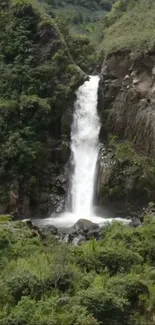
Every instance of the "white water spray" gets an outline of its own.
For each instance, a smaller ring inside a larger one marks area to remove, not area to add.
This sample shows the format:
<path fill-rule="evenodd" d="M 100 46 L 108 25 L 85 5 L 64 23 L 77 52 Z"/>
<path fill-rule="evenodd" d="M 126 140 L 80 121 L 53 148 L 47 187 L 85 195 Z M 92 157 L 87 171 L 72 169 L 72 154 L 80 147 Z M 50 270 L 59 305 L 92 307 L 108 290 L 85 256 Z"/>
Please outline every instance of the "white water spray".
<path fill-rule="evenodd" d="M 73 158 L 74 173 L 73 173 L 71 189 L 72 207 L 72 213 L 79 218 L 84 218 L 89 219 L 93 214 L 93 201 L 94 187 L 96 171 L 96 167 L 99 150 L 99 143 L 98 139 L 100 128 L 100 123 L 99 118 L 97 112 L 97 107 L 99 76 L 92 76 L 89 81 L 87 81 L 78 89 L 77 94 L 77 99 L 75 104 L 71 136 L 71 147 Z"/>

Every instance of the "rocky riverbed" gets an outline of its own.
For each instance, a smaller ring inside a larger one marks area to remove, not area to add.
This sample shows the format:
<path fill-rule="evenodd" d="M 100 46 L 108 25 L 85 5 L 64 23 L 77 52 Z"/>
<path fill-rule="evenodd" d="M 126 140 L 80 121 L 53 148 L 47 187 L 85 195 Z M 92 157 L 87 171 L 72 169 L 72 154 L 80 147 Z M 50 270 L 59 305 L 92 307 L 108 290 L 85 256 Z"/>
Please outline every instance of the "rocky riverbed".
<path fill-rule="evenodd" d="M 26 223 L 30 228 L 36 230 L 40 235 L 44 237 L 49 236 L 54 236 L 57 241 L 67 244 L 79 245 L 86 241 L 88 241 L 92 239 L 99 240 L 105 229 L 111 222 L 120 221 L 119 218 L 113 219 L 107 218 L 104 225 L 100 226 L 96 223 L 90 221 L 86 219 L 79 219 L 73 226 L 69 227 L 57 227 L 52 224 L 52 218 L 50 218 L 50 223 L 51 224 L 47 223 L 47 219 L 33 219 L 35 220 L 27 219 L 23 220 L 22 222 Z M 133 213 L 128 219 L 121 220 L 127 227 L 140 227 L 143 225 L 143 221 L 146 216 L 151 217 L 155 217 L 155 203 L 150 202 L 147 208 L 142 210 L 140 214 Z"/>
<path fill-rule="evenodd" d="M 155 204 L 151 201 L 146 208 L 143 208 L 139 214 L 133 213 L 127 218 L 129 219 L 111 218 L 103 219 L 104 221 L 102 225 L 99 224 L 86 219 L 80 219 L 71 226 L 66 227 L 62 227 L 60 223 L 57 227 L 52 224 L 52 219 L 54 220 L 54 218 L 43 219 L 31 219 L 15 220 L 15 218 L 13 222 L 13 217 L 8 215 L 0 215 L 0 228 L 4 228 L 7 223 L 7 228 L 14 232 L 19 231 L 22 224 L 29 228 L 33 234 L 45 239 L 49 238 L 50 241 L 54 237 L 58 242 L 66 244 L 79 245 L 83 243 L 92 239 L 96 241 L 100 240 L 102 238 L 105 231 L 111 222 L 119 221 L 124 223 L 128 227 L 133 227 L 131 228 L 139 227 L 143 227 L 143 222 L 146 217 L 151 219 L 155 218 Z"/>

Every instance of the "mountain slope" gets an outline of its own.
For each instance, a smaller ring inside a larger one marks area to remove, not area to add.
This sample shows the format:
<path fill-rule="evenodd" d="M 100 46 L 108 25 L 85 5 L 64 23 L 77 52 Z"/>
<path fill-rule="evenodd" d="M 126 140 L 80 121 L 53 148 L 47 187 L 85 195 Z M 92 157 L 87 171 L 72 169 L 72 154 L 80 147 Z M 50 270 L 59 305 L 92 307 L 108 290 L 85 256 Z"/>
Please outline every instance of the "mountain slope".
<path fill-rule="evenodd" d="M 39 0 L 45 5 L 47 12 L 48 12 L 53 15 L 53 13 L 57 17 L 61 17 L 66 21 L 69 23 L 70 29 L 73 34 L 77 33 L 88 34 L 92 34 L 94 30 L 96 22 L 99 19 L 108 11 L 110 11 L 115 0 L 88 0 L 90 1 L 80 0 Z"/>
<path fill-rule="evenodd" d="M 114 150 L 117 163 L 116 162 L 106 185 L 103 178 L 101 200 L 104 200 L 106 195 L 110 201 L 116 201 L 124 204 L 126 212 L 128 208 L 142 206 L 150 201 L 155 201 L 155 165 L 154 161 L 155 153 L 155 50 L 155 22 L 154 18 L 155 14 L 155 5 L 154 1 L 148 0 L 140 0 L 136 1 L 130 0 L 119 0 L 114 6 L 112 11 L 103 22 L 104 34 L 102 42 L 100 46 L 100 58 L 103 64 L 101 75 L 101 92 L 103 96 L 100 108 L 102 116 L 102 136 L 108 138 L 108 143 L 111 144 L 110 138 L 113 134 L 112 146 Z"/>
<path fill-rule="evenodd" d="M 37 2 L 26 0 L 3 0 L 0 4 L 0 46 L 1 50 L 0 61 L 0 149 L 1 153 L 0 158 L 0 200 L 2 204 L 2 213 L 3 211 L 3 204 L 7 208 L 10 185 L 16 188 L 21 199 L 26 194 L 33 203 L 37 200 L 39 205 L 41 201 L 40 193 L 44 192 L 44 206 L 48 198 L 52 181 L 49 175 L 48 162 L 48 144 L 50 137 L 61 139 L 62 129 L 62 119 L 70 102 L 73 98 L 75 89 L 83 80 L 83 75 L 81 70 L 75 65 L 63 38 L 52 19 L 38 6 Z M 44 173 L 46 170 L 46 178 L 48 181 L 43 190 L 42 186 L 45 178 Z M 48 194 L 46 199 L 45 192 Z"/>
<path fill-rule="evenodd" d="M 99 48 L 104 51 L 105 54 L 111 52 L 122 49 L 128 49 L 144 51 L 154 46 L 155 30 L 155 22 L 154 18 L 155 14 L 155 2 L 151 0 L 139 0 L 135 1 L 131 0 L 118 0 L 114 5 L 112 10 L 107 17 L 103 20 L 103 24 L 104 34 L 102 43 Z"/>

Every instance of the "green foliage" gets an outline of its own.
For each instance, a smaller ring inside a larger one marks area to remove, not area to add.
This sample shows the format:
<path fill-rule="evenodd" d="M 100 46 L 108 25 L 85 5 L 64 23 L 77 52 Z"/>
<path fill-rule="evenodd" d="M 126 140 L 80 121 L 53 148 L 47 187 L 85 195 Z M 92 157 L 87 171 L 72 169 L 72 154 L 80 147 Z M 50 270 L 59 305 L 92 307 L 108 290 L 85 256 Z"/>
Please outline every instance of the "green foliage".
<path fill-rule="evenodd" d="M 117 250 L 113 247 L 101 247 L 100 243 L 96 243 L 94 248 L 95 249 L 86 251 L 88 250 L 83 251 L 83 249 L 79 250 L 78 251 L 77 260 L 80 265 L 83 269 L 87 269 L 89 271 L 93 271 L 93 270 L 98 273 L 102 272 L 105 268 L 108 270 L 111 275 L 115 274 L 119 272 L 128 272 L 134 264 L 140 264 L 144 261 L 143 260 L 140 255 L 122 247 L 118 247 Z M 87 249 L 87 244 L 86 247 Z"/>
<path fill-rule="evenodd" d="M 128 49 L 136 52 L 137 51 L 143 52 L 154 47 L 154 35 L 155 25 L 154 21 L 155 5 L 154 1 L 150 0 L 136 0 L 138 1 L 130 0 L 119 0 L 114 4 L 110 13 L 102 20 L 102 24 L 101 26 L 104 31 L 101 35 L 102 41 L 100 48 L 101 54 L 103 49 L 104 55 L 115 51 L 123 49 Z M 103 53 L 102 56 L 103 59 Z"/>
<path fill-rule="evenodd" d="M 87 35 L 92 36 L 97 22 L 105 13 L 110 11 L 115 0 L 91 0 L 87 1 L 83 0 L 40 0 L 44 5 L 46 12 L 53 17 L 57 19 L 67 20 L 70 30 L 72 35 L 76 34 L 81 35 Z"/>
<path fill-rule="evenodd" d="M 84 11 L 85 8 L 91 11 L 97 11 L 101 10 L 110 11 L 112 7 L 112 4 L 116 1 L 114 0 L 76 0 L 46 0 L 47 4 L 51 6 L 54 9 L 64 8 L 66 7 L 70 9 L 72 5 L 73 9 L 75 5 L 76 8 L 80 8 L 82 7 Z M 41 1 L 43 0 L 39 0 Z"/>
<path fill-rule="evenodd" d="M 62 37 L 56 27 L 52 19 L 46 15 L 37 2 L 25 0 L 17 1 L 1 1 L 0 14 L 0 45 L 1 49 L 0 62 L 0 147 L 1 154 L 0 159 L 0 179 L 2 190 L 1 201 L 3 202 L 7 195 L 10 184 L 16 182 L 18 183 L 21 193 L 35 194 L 39 185 L 41 171 L 47 164 L 46 158 L 47 154 L 46 149 L 46 141 L 53 134 L 60 138 L 61 118 L 69 100 L 73 95 L 73 91 L 77 86 L 81 79 L 81 75 L 73 62 L 67 47 Z M 68 66 L 72 64 L 75 68 L 68 72 Z"/>
<path fill-rule="evenodd" d="M 89 289 L 86 291 L 81 293 L 81 303 L 82 303 L 87 307 L 90 312 L 92 312 L 96 319 L 100 321 L 102 325 L 103 324 L 109 325 L 114 324 L 116 325 L 121 323 L 122 324 L 126 324 L 126 320 L 127 314 L 124 313 L 124 311 L 128 305 L 126 300 L 120 297 L 119 296 L 119 300 L 116 295 L 103 289 L 102 290 L 97 288 L 96 290 L 94 289 Z"/>
<path fill-rule="evenodd" d="M 32 298 L 39 299 L 41 296 L 41 287 L 39 281 L 36 277 L 36 276 L 31 273 L 31 272 L 27 270 L 20 273 L 15 274 L 11 277 L 8 279 L 7 284 L 10 295 L 12 296 L 16 304 L 19 300 L 20 301 L 22 296 L 29 296 Z"/>
<path fill-rule="evenodd" d="M 13 219 L 11 215 L 0 215 L 0 223 L 5 223 L 11 221 L 13 220 L 11 219 Z"/>
<path fill-rule="evenodd" d="M 94 69 L 96 65 L 95 56 L 94 51 L 95 53 L 95 50 L 88 36 L 78 35 L 72 35 L 69 31 L 69 25 L 68 20 L 64 17 L 56 17 L 56 22 L 65 39 L 66 43 L 68 46 L 70 52 L 74 60 L 81 69 L 87 73 L 88 73 Z M 67 71 L 71 71 L 70 69 Z"/>
<path fill-rule="evenodd" d="M 123 200 L 127 204 L 130 202 L 139 202 L 140 204 L 146 202 L 147 203 L 155 200 L 155 168 L 154 159 L 146 156 L 142 153 L 135 150 L 133 144 L 127 141 L 120 141 L 117 136 L 109 136 L 109 144 L 113 150 L 114 154 L 115 164 L 112 170 L 107 184 L 103 187 L 102 192 L 102 196 L 103 196 L 110 200 Z"/>
<path fill-rule="evenodd" d="M 155 298 L 155 276 L 154 272 L 155 250 L 154 244 L 155 236 L 155 219 L 147 217 L 142 227 L 132 228 L 116 222 L 103 228 L 101 240 L 88 242 L 78 247 L 68 246 L 57 243 L 54 239 L 47 237 L 43 239 L 35 232 L 20 222 L 12 222 L 0 225 L 0 325 L 12 324 L 31 325 L 37 324 L 68 325 L 137 325 L 141 318 L 141 324 L 152 324 L 152 318 L 154 314 Z"/>

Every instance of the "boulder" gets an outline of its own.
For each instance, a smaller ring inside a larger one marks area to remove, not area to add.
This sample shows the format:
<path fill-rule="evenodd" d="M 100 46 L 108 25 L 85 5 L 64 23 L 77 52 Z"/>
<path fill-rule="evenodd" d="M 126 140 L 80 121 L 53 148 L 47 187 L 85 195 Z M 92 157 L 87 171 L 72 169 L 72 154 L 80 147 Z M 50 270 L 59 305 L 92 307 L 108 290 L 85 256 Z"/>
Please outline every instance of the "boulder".
<path fill-rule="evenodd" d="M 53 235 L 57 235 L 57 228 L 53 225 L 44 225 L 46 226 L 42 226 L 41 228 L 43 232 L 43 233 L 48 235 L 49 234 Z"/>
<path fill-rule="evenodd" d="M 133 217 L 131 223 L 129 225 L 132 227 L 138 227 L 142 225 L 142 224 L 139 218 L 137 217 Z"/>
<path fill-rule="evenodd" d="M 93 237 L 98 240 L 100 236 L 100 229 L 97 228 L 95 229 L 90 230 L 87 234 L 87 240 L 91 239 Z"/>
<path fill-rule="evenodd" d="M 77 231 L 81 232 L 82 231 L 87 232 L 97 230 L 99 231 L 100 230 L 99 225 L 90 221 L 86 219 L 80 219 L 74 224 L 73 228 Z"/>

